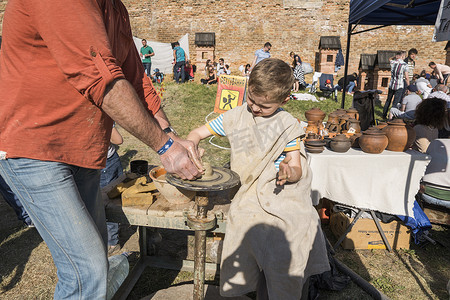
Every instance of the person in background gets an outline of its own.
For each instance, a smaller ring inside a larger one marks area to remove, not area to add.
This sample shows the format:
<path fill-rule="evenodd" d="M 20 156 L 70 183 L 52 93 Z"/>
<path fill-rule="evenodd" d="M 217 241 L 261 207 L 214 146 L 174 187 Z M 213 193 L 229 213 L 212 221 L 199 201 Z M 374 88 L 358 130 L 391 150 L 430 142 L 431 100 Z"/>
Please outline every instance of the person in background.
<path fill-rule="evenodd" d="M 264 59 L 272 57 L 271 56 L 270 52 L 272 45 L 268 42 L 267 41 L 264 45 L 264 47 L 255 51 L 255 56 L 251 65 L 250 71 L 251 70 L 257 65 L 255 64 L 257 64 Z"/>
<path fill-rule="evenodd" d="M 120 177 L 123 173 L 123 169 L 120 160 L 120 158 L 116 150 L 117 145 L 123 144 L 123 139 L 121 135 L 115 127 L 112 128 L 110 143 L 107 154 L 107 159 L 105 168 L 101 170 L 100 183 L 100 187 L 103 188 L 116 179 Z M 107 222 L 108 242 L 108 254 L 111 254 L 116 251 L 120 249 L 119 238 L 119 224 L 112 222 Z"/>
<path fill-rule="evenodd" d="M 216 70 L 217 76 L 220 76 L 221 74 L 225 74 L 225 69 L 224 71 L 225 66 L 224 59 L 222 58 L 220 58 L 218 63 L 216 67 Z"/>
<path fill-rule="evenodd" d="M 173 53 L 173 59 L 175 74 L 175 79 L 176 83 L 180 83 L 178 82 L 184 83 L 185 77 L 185 71 L 186 57 L 185 52 L 180 46 L 179 42 L 175 42 L 174 44 Z"/>
<path fill-rule="evenodd" d="M 243 68 L 242 75 L 245 76 L 249 76 L 251 71 L 251 66 L 250 64 L 246 64 L 244 70 Z"/>
<path fill-rule="evenodd" d="M 432 91 L 432 87 L 428 79 L 426 79 L 426 76 L 427 74 L 425 70 L 422 70 L 419 76 L 420 77 L 416 79 L 415 83 L 417 87 L 423 98 L 424 99 L 428 98 L 430 94 Z"/>
<path fill-rule="evenodd" d="M 350 95 L 353 94 L 353 89 L 357 86 L 358 76 L 356 72 L 349 75 L 347 77 L 347 84 L 344 83 L 344 77 L 340 78 L 337 85 L 335 85 L 336 90 L 336 94 L 338 90 L 339 91 L 343 90 L 343 92 L 348 92 L 346 93 Z M 345 90 L 344 88 L 345 86 Z"/>
<path fill-rule="evenodd" d="M 422 102 L 422 98 L 418 95 L 420 94 L 415 84 L 410 84 L 407 88 L 406 96 L 402 99 L 402 105 L 400 109 L 393 107 L 390 109 L 389 116 L 389 120 L 392 120 L 394 118 L 401 118 L 407 120 L 411 120 L 415 119 L 415 111 L 417 106 Z"/>
<path fill-rule="evenodd" d="M 391 79 L 389 84 L 388 95 L 383 110 L 383 119 L 387 118 L 390 106 L 392 99 L 393 99 L 392 107 L 399 108 L 402 98 L 404 89 L 404 84 L 409 85 L 409 80 L 407 68 L 408 66 L 404 61 L 405 55 L 405 51 L 398 51 L 394 57 L 390 58 L 391 72 Z"/>
<path fill-rule="evenodd" d="M 414 126 L 414 130 L 416 134 L 416 138 L 412 147 L 413 149 L 423 153 L 426 153 L 428 147 L 430 142 L 438 138 L 439 129 L 444 127 L 445 121 L 447 117 L 447 101 L 437 98 L 433 98 L 429 98 L 424 100 L 417 106 L 415 115 L 416 117 L 416 125 Z"/>
<path fill-rule="evenodd" d="M 231 73 L 231 71 L 229 65 L 226 64 L 224 67 L 224 71 L 226 75 L 230 75 Z"/>
<path fill-rule="evenodd" d="M 295 68 L 295 66 L 299 64 L 301 65 L 302 63 L 302 61 L 299 55 L 298 56 L 295 52 L 291 51 L 290 53 L 290 57 L 293 59 L 292 66 L 293 64 L 293 68 Z"/>
<path fill-rule="evenodd" d="M 414 72 L 415 66 L 415 60 L 418 53 L 417 49 L 413 48 L 412 48 L 408 51 L 408 55 L 404 60 L 404 61 L 408 66 L 407 68 L 409 81 L 410 83 L 413 79 Z"/>
<path fill-rule="evenodd" d="M 217 82 L 217 77 L 215 69 L 213 66 L 209 66 L 208 69 L 208 73 L 206 78 L 201 79 L 201 83 L 204 84 L 208 84 L 208 85 L 212 84 L 216 84 Z"/>
<path fill-rule="evenodd" d="M 445 84 L 446 86 L 448 77 L 450 74 L 450 67 L 446 65 L 438 64 L 437 64 L 434 62 L 430 62 L 429 65 L 430 68 L 434 70 L 433 71 L 434 74 L 437 78 L 440 84 Z"/>
<path fill-rule="evenodd" d="M 155 55 L 154 51 L 153 51 L 152 47 L 151 47 L 147 45 L 147 41 L 144 39 L 142 39 L 142 43 L 143 47 L 141 47 L 140 52 L 140 56 L 141 56 L 145 72 L 146 72 L 147 76 L 151 77 L 151 57 Z"/>
<path fill-rule="evenodd" d="M 432 90 L 432 91 L 429 96 L 429 98 L 437 98 L 442 99 L 448 102 L 450 102 L 450 97 L 448 94 L 448 88 L 446 85 L 442 84 L 437 84 Z"/>
<path fill-rule="evenodd" d="M 23 222 L 25 226 L 30 227 L 35 227 L 28 214 L 18 198 L 12 191 L 8 185 L 0 175 L 0 193 L 5 201 L 6 201 L 9 206 L 13 209 L 17 216 L 19 220 Z"/>
<path fill-rule="evenodd" d="M 189 59 L 186 63 L 185 68 L 185 81 L 190 81 L 194 80 L 194 65 L 192 65 L 190 60 Z"/>
<path fill-rule="evenodd" d="M 299 56 L 294 53 L 295 52 L 290 52 L 290 56 L 293 60 L 292 64 L 293 72 L 295 80 L 293 88 L 293 92 L 296 93 L 301 88 L 299 87 L 304 88 L 306 85 L 304 78 L 304 72 L 302 66 L 302 62 Z"/>

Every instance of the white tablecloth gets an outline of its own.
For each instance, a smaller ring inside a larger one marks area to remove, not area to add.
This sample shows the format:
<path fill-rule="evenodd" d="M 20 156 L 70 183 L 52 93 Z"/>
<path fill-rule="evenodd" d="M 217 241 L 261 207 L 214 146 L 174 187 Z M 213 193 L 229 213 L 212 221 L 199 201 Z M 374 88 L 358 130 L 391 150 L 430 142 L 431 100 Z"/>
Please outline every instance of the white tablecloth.
<path fill-rule="evenodd" d="M 351 149 L 345 153 L 339 153 L 326 149 L 321 154 L 314 154 L 308 153 L 307 159 L 313 173 L 312 188 L 312 197 L 314 205 L 323 197 L 340 203 L 359 208 L 370 209 L 390 214 L 413 216 L 412 207 L 415 200 L 414 196 L 418 192 L 420 181 L 430 160 L 429 156 L 413 150 L 402 152 L 385 151 L 380 154 L 368 154 L 359 149 Z"/>

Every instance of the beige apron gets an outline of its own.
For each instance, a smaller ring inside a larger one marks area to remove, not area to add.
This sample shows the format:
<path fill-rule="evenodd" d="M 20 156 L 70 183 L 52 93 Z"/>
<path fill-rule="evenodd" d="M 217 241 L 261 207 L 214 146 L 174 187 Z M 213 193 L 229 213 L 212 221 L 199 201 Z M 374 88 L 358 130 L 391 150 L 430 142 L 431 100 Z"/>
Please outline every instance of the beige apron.
<path fill-rule="evenodd" d="M 276 171 L 274 163 L 289 141 L 299 137 L 303 132 L 298 121 L 287 112 L 281 111 L 268 118 L 259 117 L 254 118 L 244 105 L 224 113 L 224 129 L 231 146 L 231 169 L 240 175 L 241 187 L 234 198 L 230 207 L 222 256 L 220 279 L 221 283 L 221 295 L 226 296 L 238 296 L 255 290 L 262 270 L 265 274 L 270 299 L 296 300 L 300 299 L 304 282 L 309 276 L 329 270 L 324 238 L 320 226 L 318 215 L 313 206 L 310 195 L 311 171 L 306 161 L 303 144 L 301 150 L 302 178 L 299 182 L 285 185 L 281 190 L 276 188 Z"/>

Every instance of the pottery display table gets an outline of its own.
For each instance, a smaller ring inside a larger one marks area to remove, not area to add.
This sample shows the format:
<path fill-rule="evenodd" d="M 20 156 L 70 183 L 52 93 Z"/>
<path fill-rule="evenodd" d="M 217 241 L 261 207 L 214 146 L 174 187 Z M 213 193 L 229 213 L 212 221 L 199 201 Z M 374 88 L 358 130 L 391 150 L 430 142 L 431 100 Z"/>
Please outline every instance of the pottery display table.
<path fill-rule="evenodd" d="M 359 149 L 351 149 L 345 153 L 339 153 L 326 149 L 320 154 L 308 153 L 307 160 L 313 172 L 312 187 L 312 202 L 316 206 L 321 198 L 327 198 L 333 201 L 359 209 L 359 213 L 347 230 L 347 234 L 364 211 L 370 212 L 376 224 L 378 221 L 374 215 L 373 211 L 396 215 L 413 216 L 412 210 L 416 194 L 419 189 L 420 181 L 430 160 L 429 156 L 413 150 L 402 152 L 384 151 L 380 154 L 368 154 Z M 386 245 L 390 251 L 390 246 L 386 241 L 378 223 L 377 225 Z M 344 239 L 345 235 L 341 238 L 339 243 Z"/>
<path fill-rule="evenodd" d="M 194 271 L 194 262 L 189 260 L 177 261 L 166 257 L 150 256 L 147 255 L 147 227 L 193 231 L 186 223 L 188 215 L 196 212 L 196 206 L 194 201 L 184 204 L 175 205 L 171 204 L 157 193 L 155 202 L 151 205 L 129 206 L 122 207 L 120 197 L 110 200 L 106 193 L 119 183 L 120 183 L 127 177 L 124 175 L 112 182 L 102 190 L 102 196 L 105 204 L 105 208 L 108 221 L 139 226 L 139 242 L 140 256 L 139 260 L 125 281 L 115 295 L 113 299 L 125 299 L 132 289 L 146 267 L 150 266 L 170 269 L 190 271 Z M 226 215 L 229 209 L 230 202 L 229 191 L 210 193 L 207 210 L 216 217 L 216 227 L 209 232 L 217 232 L 224 233 L 225 229 Z M 206 272 L 214 274 L 217 269 L 217 265 L 213 263 L 206 263 Z"/>

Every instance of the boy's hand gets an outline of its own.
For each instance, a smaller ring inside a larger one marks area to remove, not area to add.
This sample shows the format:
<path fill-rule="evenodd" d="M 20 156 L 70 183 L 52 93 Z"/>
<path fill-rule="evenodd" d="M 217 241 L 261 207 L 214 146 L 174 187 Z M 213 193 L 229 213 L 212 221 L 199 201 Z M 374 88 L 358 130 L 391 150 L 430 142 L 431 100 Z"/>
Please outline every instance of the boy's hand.
<path fill-rule="evenodd" d="M 278 176 L 276 184 L 281 186 L 285 184 L 291 176 L 292 174 L 290 166 L 288 164 L 291 159 L 291 157 L 287 157 L 282 161 L 280 162 Z"/>

